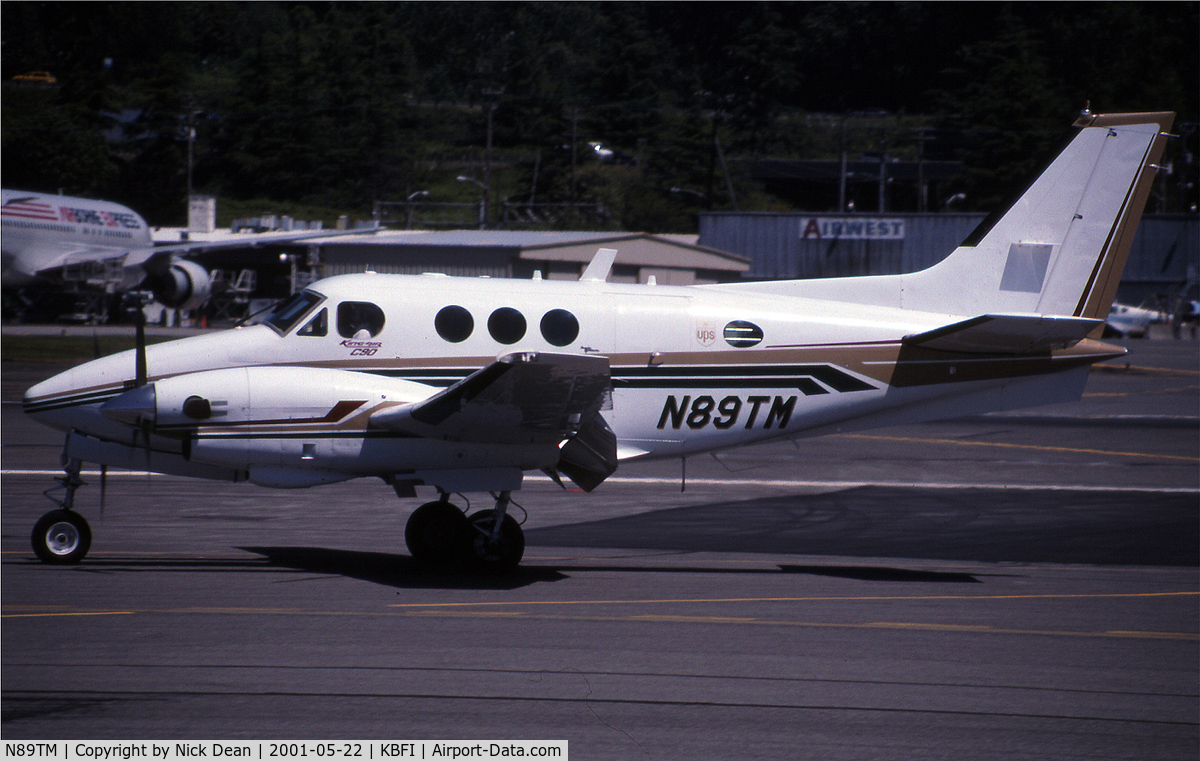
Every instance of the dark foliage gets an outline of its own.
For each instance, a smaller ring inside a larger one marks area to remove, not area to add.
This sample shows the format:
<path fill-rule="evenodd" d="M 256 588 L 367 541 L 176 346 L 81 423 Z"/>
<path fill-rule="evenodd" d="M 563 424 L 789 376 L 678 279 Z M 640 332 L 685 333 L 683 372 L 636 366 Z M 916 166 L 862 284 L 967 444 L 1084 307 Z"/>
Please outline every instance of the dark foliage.
<path fill-rule="evenodd" d="M 396 200 L 426 189 L 430 201 L 474 201 L 478 187 L 454 181 L 459 174 L 489 182 L 495 222 L 499 200 L 603 203 L 610 227 L 659 231 L 692 229 L 697 211 L 710 208 L 786 209 L 749 178 L 745 166 L 758 157 L 835 158 L 839 149 L 841 116 L 848 114 L 847 149 L 916 158 L 918 129 L 938 129 L 925 155 L 964 161 L 966 170 L 943 194 L 964 193 L 969 207 L 990 208 L 1025 179 L 1087 100 L 1095 111 L 1176 110 L 1184 137 L 1168 155 L 1182 171 L 1194 154 L 1200 75 L 1198 3 L 1076 3 L 50 3 L 16 2 L 0 5 L 3 42 L 3 169 L 5 186 L 93 195 L 129 203 L 157 224 L 178 223 L 184 215 L 189 135 L 194 131 L 193 188 L 222 198 L 311 204 L 365 216 L 375 200 Z M 1195 181 L 1178 174 L 1168 186 L 1163 209 L 1185 210 L 1196 203 Z M 57 84 L 13 82 L 14 75 L 51 71 Z M 617 152 L 599 164 L 591 142 Z"/>

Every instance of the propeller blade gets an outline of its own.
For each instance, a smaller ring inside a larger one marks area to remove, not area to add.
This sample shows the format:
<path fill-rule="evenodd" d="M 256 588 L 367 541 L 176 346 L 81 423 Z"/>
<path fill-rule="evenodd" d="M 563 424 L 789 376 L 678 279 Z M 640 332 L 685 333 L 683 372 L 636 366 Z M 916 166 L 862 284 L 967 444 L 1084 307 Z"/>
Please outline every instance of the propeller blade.
<path fill-rule="evenodd" d="M 147 384 L 148 377 L 146 358 L 145 316 L 143 310 L 139 307 L 136 312 L 135 354 L 136 358 L 135 373 L 135 383 L 138 388 Z"/>
<path fill-rule="evenodd" d="M 144 447 L 145 461 L 145 468 L 148 480 L 151 474 L 151 456 L 150 433 L 153 422 L 148 420 L 143 422 Z"/>
<path fill-rule="evenodd" d="M 100 515 L 103 520 L 105 510 L 106 502 L 107 465 L 101 463 L 100 468 Z"/>

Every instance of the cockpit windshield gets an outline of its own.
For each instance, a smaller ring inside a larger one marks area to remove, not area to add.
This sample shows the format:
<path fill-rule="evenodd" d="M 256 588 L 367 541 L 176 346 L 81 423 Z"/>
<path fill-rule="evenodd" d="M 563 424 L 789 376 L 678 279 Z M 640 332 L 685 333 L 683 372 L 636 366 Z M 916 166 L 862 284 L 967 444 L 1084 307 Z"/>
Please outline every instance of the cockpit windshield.
<path fill-rule="evenodd" d="M 318 304 L 325 298 L 313 291 L 306 290 L 295 294 L 289 299 L 281 303 L 264 322 L 272 327 L 282 335 L 287 333 L 297 324 Z"/>

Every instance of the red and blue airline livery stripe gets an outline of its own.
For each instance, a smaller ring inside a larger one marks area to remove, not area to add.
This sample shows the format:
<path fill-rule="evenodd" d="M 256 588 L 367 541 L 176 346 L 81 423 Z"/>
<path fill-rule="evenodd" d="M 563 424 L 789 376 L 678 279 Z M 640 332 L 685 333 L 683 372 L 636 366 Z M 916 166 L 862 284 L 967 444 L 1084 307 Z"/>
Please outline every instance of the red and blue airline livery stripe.
<path fill-rule="evenodd" d="M 58 214 L 51 205 L 39 202 L 18 200 L 7 203 L 0 210 L 0 215 L 7 217 L 12 217 L 42 221 L 59 222 Z"/>

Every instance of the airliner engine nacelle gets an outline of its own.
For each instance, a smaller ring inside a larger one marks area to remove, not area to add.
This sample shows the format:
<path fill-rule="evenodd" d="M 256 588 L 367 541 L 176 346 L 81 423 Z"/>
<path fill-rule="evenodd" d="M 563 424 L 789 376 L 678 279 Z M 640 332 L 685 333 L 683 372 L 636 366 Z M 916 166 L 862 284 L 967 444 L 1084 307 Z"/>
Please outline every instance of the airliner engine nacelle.
<path fill-rule="evenodd" d="M 169 267 L 162 273 L 148 276 L 146 282 L 147 286 L 153 291 L 156 301 L 168 307 L 176 309 L 193 309 L 202 305 L 211 296 L 212 282 L 207 270 L 199 264 L 188 260 L 177 259 L 172 261 Z"/>

